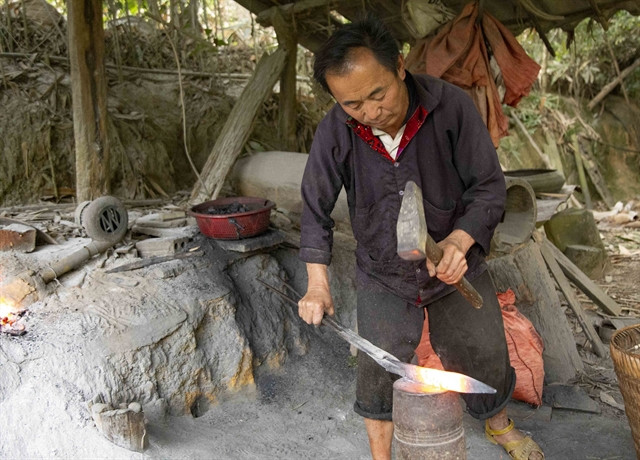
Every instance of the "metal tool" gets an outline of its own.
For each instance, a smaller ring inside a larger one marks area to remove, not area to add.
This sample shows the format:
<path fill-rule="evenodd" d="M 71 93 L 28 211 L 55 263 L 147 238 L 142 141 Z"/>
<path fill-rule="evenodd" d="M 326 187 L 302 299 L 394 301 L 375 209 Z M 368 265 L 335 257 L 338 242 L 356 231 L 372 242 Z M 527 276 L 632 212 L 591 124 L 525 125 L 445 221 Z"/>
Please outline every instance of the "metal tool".
<path fill-rule="evenodd" d="M 437 389 L 453 391 L 461 393 L 486 393 L 493 394 L 497 391 L 490 386 L 471 377 L 458 373 L 422 367 L 400 361 L 399 359 L 376 346 L 353 331 L 340 324 L 335 318 L 325 315 L 322 320 L 322 324 L 331 328 L 341 337 L 349 343 L 368 355 L 387 371 L 398 375 L 412 381 L 425 386 L 425 391 L 433 391 Z M 293 304 L 297 305 L 296 301 L 280 290 L 259 279 L 261 283 Z"/>
<path fill-rule="evenodd" d="M 422 260 L 427 258 L 436 266 L 441 262 L 443 251 L 428 233 L 421 190 L 414 181 L 408 181 L 405 187 L 397 223 L 397 253 L 403 259 L 413 261 Z M 481 308 L 484 300 L 466 278 L 462 278 L 462 280 L 454 285 L 463 296 L 476 308 Z"/>

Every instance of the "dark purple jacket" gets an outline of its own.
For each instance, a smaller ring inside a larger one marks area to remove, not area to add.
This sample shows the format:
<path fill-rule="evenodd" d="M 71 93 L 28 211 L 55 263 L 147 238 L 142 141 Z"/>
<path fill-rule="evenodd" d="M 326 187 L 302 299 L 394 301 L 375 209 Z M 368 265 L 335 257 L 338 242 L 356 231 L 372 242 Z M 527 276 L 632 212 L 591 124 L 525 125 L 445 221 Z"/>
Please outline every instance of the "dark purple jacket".
<path fill-rule="evenodd" d="M 318 125 L 302 181 L 303 210 L 301 220 L 301 261 L 330 265 L 334 223 L 330 216 L 341 188 L 346 190 L 352 228 L 357 241 L 356 258 L 358 266 L 371 279 L 402 298 L 420 305 L 426 305 L 455 289 L 434 278 L 430 278 L 423 262 L 407 262 L 397 255 L 396 225 L 406 181 L 413 180 L 422 189 L 428 232 L 437 241 L 444 239 L 455 229 L 465 230 L 476 241 L 467 254 L 468 267 L 467 278 L 472 279 L 486 270 L 485 255 L 489 253 L 492 233 L 502 217 L 506 192 L 504 178 L 491 138 L 471 99 L 459 88 L 434 77 L 407 74 L 408 86 L 413 81 L 419 105 L 407 124 L 397 160 L 392 159 L 368 126 L 361 125 L 346 114 L 337 103 Z"/>

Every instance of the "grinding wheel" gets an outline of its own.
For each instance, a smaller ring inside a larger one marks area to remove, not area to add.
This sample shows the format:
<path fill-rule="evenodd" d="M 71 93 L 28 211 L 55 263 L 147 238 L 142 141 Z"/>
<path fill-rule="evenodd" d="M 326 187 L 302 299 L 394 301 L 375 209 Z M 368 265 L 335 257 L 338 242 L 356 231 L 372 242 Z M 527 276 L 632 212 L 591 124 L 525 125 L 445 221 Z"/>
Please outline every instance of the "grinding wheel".
<path fill-rule="evenodd" d="M 128 215 L 126 209 L 120 200 L 112 196 L 104 196 L 89 202 L 83 202 L 77 207 L 75 215 L 76 222 L 84 228 L 88 236 L 94 240 L 117 242 L 123 238 L 127 230 L 128 222 Z"/>

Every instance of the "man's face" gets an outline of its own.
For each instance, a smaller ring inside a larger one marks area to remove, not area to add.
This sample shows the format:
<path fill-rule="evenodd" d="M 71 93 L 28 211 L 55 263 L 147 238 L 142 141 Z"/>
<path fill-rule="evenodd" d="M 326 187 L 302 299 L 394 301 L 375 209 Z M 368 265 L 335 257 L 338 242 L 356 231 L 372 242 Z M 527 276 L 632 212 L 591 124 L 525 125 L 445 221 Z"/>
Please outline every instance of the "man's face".
<path fill-rule="evenodd" d="M 399 56 L 396 72 L 392 72 L 379 63 L 371 51 L 366 48 L 358 48 L 352 52 L 350 65 L 348 71 L 341 75 L 327 73 L 326 80 L 333 96 L 345 111 L 349 115 L 361 123 L 384 131 L 394 136 L 402 125 L 408 108 L 408 92 L 404 83 L 405 71 L 403 57 Z"/>

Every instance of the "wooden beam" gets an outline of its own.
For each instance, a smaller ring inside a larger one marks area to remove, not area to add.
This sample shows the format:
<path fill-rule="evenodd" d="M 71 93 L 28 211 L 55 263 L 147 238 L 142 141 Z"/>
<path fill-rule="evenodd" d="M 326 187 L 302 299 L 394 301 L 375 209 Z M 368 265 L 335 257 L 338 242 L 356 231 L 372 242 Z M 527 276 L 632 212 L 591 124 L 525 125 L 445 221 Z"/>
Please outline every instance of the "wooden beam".
<path fill-rule="evenodd" d="M 273 15 L 276 10 L 285 17 L 296 15 L 312 9 L 324 7 L 328 9 L 334 9 L 339 3 L 335 0 L 302 0 L 297 2 L 281 5 L 273 6 L 257 14 L 257 20 L 261 25 L 266 26 L 273 25 Z"/>
<path fill-rule="evenodd" d="M 275 29 L 279 45 L 286 51 L 285 65 L 280 80 L 279 110 L 278 133 L 282 144 L 281 148 L 287 151 L 297 151 L 297 145 L 296 135 L 297 103 L 296 97 L 297 89 L 296 85 L 297 43 L 297 39 L 295 30 L 281 13 L 279 9 L 269 9 L 272 13 L 271 21 Z"/>
<path fill-rule="evenodd" d="M 569 259 L 554 245 L 550 241 L 545 238 L 542 243 L 543 247 L 547 248 L 551 252 L 565 274 L 572 282 L 581 289 L 584 293 L 607 313 L 614 316 L 620 316 L 623 309 L 598 286 L 590 279 Z"/>
<path fill-rule="evenodd" d="M 74 131 L 76 162 L 76 197 L 78 202 L 90 200 L 109 193 L 110 189 L 109 178 L 109 147 L 107 135 L 107 88 L 104 63 L 104 38 L 101 0 L 69 0 L 68 5 L 68 36 Z"/>
<path fill-rule="evenodd" d="M 603 357 L 607 356 L 607 351 L 596 331 L 592 323 L 585 316 L 585 314 L 579 301 L 558 263 L 548 247 L 542 244 L 541 249 L 542 255 L 547 265 L 569 305 L 576 316 L 587 337 L 593 346 L 593 350 L 598 357 Z"/>
<path fill-rule="evenodd" d="M 545 45 L 550 54 L 555 58 L 555 51 L 547 37 L 538 19 L 538 17 L 551 21 L 555 21 L 565 19 L 561 16 L 549 15 L 536 9 L 531 8 L 531 4 L 523 0 L 510 0 L 514 5 L 520 6 L 525 10 L 526 14 Z"/>
<path fill-rule="evenodd" d="M 585 207 L 588 209 L 592 209 L 591 197 L 588 185 L 586 178 L 579 142 L 577 137 L 574 133 L 571 137 L 571 143 L 573 147 L 574 153 L 574 157 L 578 174 L 580 184 L 585 202 Z"/>
<path fill-rule="evenodd" d="M 242 153 L 242 149 L 250 134 L 259 110 L 264 102 L 270 94 L 284 67 L 286 53 L 283 48 L 279 48 L 270 55 L 265 54 L 260 60 L 253 75 L 235 104 L 201 172 L 204 183 L 204 189 L 200 181 L 196 182 L 191 194 L 190 200 L 193 204 L 214 199 L 218 196 L 226 177 L 238 156 Z"/>

